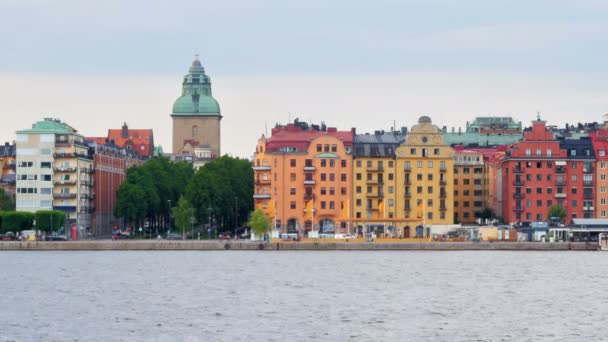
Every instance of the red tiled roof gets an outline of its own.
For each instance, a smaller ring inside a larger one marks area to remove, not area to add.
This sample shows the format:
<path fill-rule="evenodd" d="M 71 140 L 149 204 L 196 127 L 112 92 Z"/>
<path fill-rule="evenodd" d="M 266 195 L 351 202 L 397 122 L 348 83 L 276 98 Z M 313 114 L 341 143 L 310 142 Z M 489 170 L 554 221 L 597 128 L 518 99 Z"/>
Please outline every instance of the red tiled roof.
<path fill-rule="evenodd" d="M 103 137 L 90 137 L 85 139 L 102 145 L 109 141 L 114 141 L 115 145 L 123 148 L 129 146 L 134 151 L 141 156 L 150 156 L 153 152 L 153 129 L 128 129 L 128 133 L 126 138 L 123 138 L 122 129 L 109 129 L 107 138 Z"/>
<path fill-rule="evenodd" d="M 282 147 L 295 147 L 299 150 L 303 151 L 307 149 L 311 141 L 319 137 L 328 135 L 336 138 L 342 141 L 345 146 L 352 146 L 354 133 L 351 131 L 338 131 L 334 128 L 329 128 L 325 131 L 311 130 L 313 129 L 304 130 L 292 124 L 288 124 L 287 126 L 275 127 L 272 131 L 272 136 L 267 139 L 266 144 L 266 149 L 271 151 L 274 150 L 278 150 Z"/>

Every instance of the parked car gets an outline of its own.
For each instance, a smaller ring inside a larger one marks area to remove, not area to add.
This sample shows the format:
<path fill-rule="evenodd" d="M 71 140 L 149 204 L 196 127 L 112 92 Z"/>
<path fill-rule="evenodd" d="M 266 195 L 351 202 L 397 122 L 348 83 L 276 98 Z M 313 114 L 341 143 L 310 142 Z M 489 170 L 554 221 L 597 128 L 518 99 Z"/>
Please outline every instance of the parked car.
<path fill-rule="evenodd" d="M 64 235 L 49 235 L 45 237 L 46 242 L 47 241 L 67 241 L 67 237 Z"/>
<path fill-rule="evenodd" d="M 353 234 L 336 234 L 335 237 L 335 239 L 353 239 L 357 238 L 357 236 Z"/>
<path fill-rule="evenodd" d="M 131 235 L 125 232 L 116 232 L 118 233 L 114 234 L 114 239 L 129 239 Z"/>
<path fill-rule="evenodd" d="M 222 240 L 230 240 L 231 238 L 230 234 L 228 232 L 224 232 L 220 234 L 219 239 Z"/>
<path fill-rule="evenodd" d="M 0 236 L 0 240 L 3 241 L 11 241 L 16 240 L 16 237 L 14 233 L 12 232 L 8 232 Z"/>
<path fill-rule="evenodd" d="M 168 233 L 166 237 L 167 240 L 182 240 L 182 236 L 181 234 L 173 233 Z"/>
<path fill-rule="evenodd" d="M 36 239 L 36 231 L 34 230 L 22 230 L 20 234 L 20 239 L 23 241 L 35 241 Z"/>

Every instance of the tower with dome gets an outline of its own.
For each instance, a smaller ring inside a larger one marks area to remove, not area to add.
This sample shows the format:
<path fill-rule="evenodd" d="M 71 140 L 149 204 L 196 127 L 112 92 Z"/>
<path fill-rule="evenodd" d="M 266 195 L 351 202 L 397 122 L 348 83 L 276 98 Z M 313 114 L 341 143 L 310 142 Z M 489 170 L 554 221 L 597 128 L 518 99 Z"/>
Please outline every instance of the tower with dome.
<path fill-rule="evenodd" d="M 185 153 L 193 154 L 195 149 L 203 148 L 211 152 L 212 157 L 220 156 L 220 123 L 222 118 L 219 104 L 212 96 L 211 82 L 204 69 L 197 54 L 187 74 L 183 78 L 181 96 L 174 101 L 172 112 L 173 130 L 172 153 L 177 154 Z"/>

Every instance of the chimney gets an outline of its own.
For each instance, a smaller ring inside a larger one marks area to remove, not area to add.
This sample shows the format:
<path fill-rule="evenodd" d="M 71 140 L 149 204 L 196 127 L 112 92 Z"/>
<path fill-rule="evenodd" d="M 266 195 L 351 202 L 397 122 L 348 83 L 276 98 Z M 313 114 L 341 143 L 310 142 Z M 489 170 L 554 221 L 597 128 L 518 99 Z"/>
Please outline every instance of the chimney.
<path fill-rule="evenodd" d="M 125 121 L 122 127 L 122 138 L 126 139 L 126 137 L 127 139 L 129 135 L 128 132 L 128 127 Z"/>

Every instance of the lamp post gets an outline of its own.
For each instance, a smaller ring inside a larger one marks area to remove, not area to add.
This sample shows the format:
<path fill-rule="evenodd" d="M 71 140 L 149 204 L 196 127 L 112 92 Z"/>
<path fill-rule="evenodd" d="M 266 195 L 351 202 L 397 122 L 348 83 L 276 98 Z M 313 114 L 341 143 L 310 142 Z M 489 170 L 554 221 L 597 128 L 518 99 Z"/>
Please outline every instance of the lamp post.
<path fill-rule="evenodd" d="M 208 238 L 211 238 L 211 216 L 212 208 L 210 207 L 207 208 L 208 214 Z"/>
<path fill-rule="evenodd" d="M 234 226 L 234 239 L 237 239 L 237 228 L 238 222 L 237 224 L 238 216 L 238 199 L 239 198 L 235 197 L 235 209 Z"/>
<path fill-rule="evenodd" d="M 172 201 L 170 199 L 166 201 L 168 201 L 169 208 L 168 221 L 167 225 L 168 225 L 167 229 L 170 233 L 171 219 L 171 213 L 172 209 L 171 204 Z"/>

